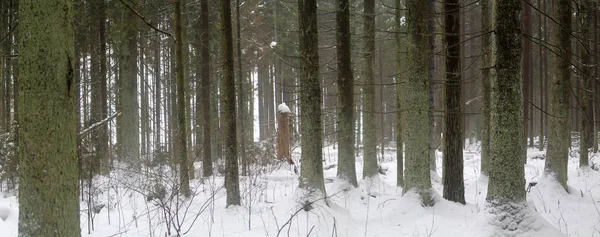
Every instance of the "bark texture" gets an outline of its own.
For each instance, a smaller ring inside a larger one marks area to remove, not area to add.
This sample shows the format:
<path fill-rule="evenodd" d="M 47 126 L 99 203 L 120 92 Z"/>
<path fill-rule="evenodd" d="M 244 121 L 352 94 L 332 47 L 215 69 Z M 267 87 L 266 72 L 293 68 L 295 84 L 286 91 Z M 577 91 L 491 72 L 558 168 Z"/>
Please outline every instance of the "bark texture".
<path fill-rule="evenodd" d="M 461 111 L 461 95 L 462 79 L 460 51 L 460 32 L 459 15 L 460 5 L 459 0 L 446 0 L 444 5 L 445 15 L 445 45 L 447 48 L 446 58 L 445 62 L 446 66 L 445 98 L 446 106 L 446 112 L 444 120 L 444 137 L 443 172 L 443 197 L 448 200 L 465 204 L 464 192 L 463 165 L 463 161 Z"/>
<path fill-rule="evenodd" d="M 80 236 L 79 195 L 78 182 L 79 178 L 77 156 L 76 114 L 75 109 L 73 18 L 72 1 L 44 0 L 22 0 L 19 4 L 20 23 L 19 58 L 20 81 L 18 102 L 20 106 L 19 125 L 19 180 L 19 236 L 29 237 L 38 236 L 60 237 L 65 236 Z"/>
<path fill-rule="evenodd" d="M 510 202 L 518 202 L 525 201 L 524 156 L 523 150 L 525 145 L 523 138 L 523 101 L 521 73 L 522 41 L 521 10 L 522 6 L 520 0 L 497 1 L 494 10 L 493 24 L 495 28 L 494 50 L 493 54 L 496 70 L 492 96 L 490 145 L 491 157 L 488 192 L 487 197 L 488 202 L 496 204 L 504 204 Z"/>
<path fill-rule="evenodd" d="M 338 0 L 336 12 L 337 30 L 337 59 L 339 98 L 338 117 L 339 124 L 338 131 L 338 140 L 339 144 L 337 177 L 346 180 L 356 188 L 358 184 L 357 181 L 356 172 L 354 150 L 355 133 L 354 118 L 354 82 L 351 58 L 351 35 L 349 19 L 350 19 L 350 5 L 348 0 Z"/>
<path fill-rule="evenodd" d="M 300 187 L 310 192 L 321 192 L 320 195 L 326 196 L 323 177 L 322 150 L 322 141 L 321 100 L 314 98 L 321 98 L 321 91 L 319 75 L 318 34 L 317 19 L 317 0 L 299 0 L 300 57 L 300 81 L 301 137 L 302 154 L 301 155 L 301 166 Z"/>
<path fill-rule="evenodd" d="M 423 18 L 423 14 L 429 12 L 429 5 L 428 1 L 418 0 L 407 0 L 407 31 L 409 39 L 408 46 L 408 75 L 405 82 L 406 108 L 406 139 L 405 156 L 406 154 L 404 192 L 415 191 L 420 194 L 422 200 L 422 204 L 428 206 L 433 204 L 433 200 L 431 195 L 430 166 L 429 150 L 430 148 L 429 129 L 431 129 L 429 125 L 429 81 L 428 74 L 430 47 L 428 41 L 428 22 L 427 18 Z"/>
<path fill-rule="evenodd" d="M 554 27 L 554 40 L 553 44 L 557 45 L 551 84 L 551 98 L 549 104 L 550 109 L 549 124 L 548 137 L 548 147 L 546 157 L 545 172 L 550 175 L 554 176 L 559 183 L 567 190 L 567 169 L 569 148 L 571 144 L 569 116 L 570 116 L 571 94 L 571 40 L 570 36 L 571 26 L 571 1 L 565 0 L 558 0 L 555 10 L 555 18 L 560 27 Z"/>

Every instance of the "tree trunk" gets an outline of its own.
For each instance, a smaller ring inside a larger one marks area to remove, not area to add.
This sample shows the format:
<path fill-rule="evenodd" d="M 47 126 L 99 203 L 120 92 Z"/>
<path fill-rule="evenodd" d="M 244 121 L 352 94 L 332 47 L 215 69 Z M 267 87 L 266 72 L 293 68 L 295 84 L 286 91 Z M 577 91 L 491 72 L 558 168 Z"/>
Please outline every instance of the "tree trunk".
<path fill-rule="evenodd" d="M 554 27 L 554 44 L 557 45 L 556 53 L 557 55 L 554 60 L 554 70 L 552 82 L 552 89 L 550 104 L 550 109 L 549 126 L 553 129 L 549 130 L 547 157 L 546 158 L 545 172 L 553 176 L 567 191 L 567 170 L 569 149 L 571 142 L 569 116 L 570 118 L 571 95 L 571 41 L 570 37 L 571 25 L 571 1 L 565 0 L 558 0 L 555 17 L 557 24 L 562 27 Z"/>
<path fill-rule="evenodd" d="M 483 96 L 482 132 L 481 165 L 481 174 L 489 174 L 490 160 L 490 132 L 491 128 L 490 126 L 491 94 L 492 72 L 492 68 L 491 55 L 492 57 L 491 24 L 492 19 L 491 12 L 491 4 L 490 0 L 482 0 L 481 5 L 481 9 L 482 39 L 482 74 Z"/>
<path fill-rule="evenodd" d="M 176 73 L 177 115 L 178 127 L 177 125 L 178 152 L 179 157 L 180 193 L 187 197 L 190 197 L 189 176 L 189 167 L 187 156 L 187 151 L 186 120 L 185 113 L 186 111 L 185 104 L 184 70 L 185 72 L 183 61 L 183 36 L 182 31 L 181 0 L 176 0 L 174 8 L 175 31 L 176 51 Z"/>
<path fill-rule="evenodd" d="M 407 0 L 407 32 L 409 37 L 408 48 L 408 68 L 410 68 L 405 84 L 406 106 L 406 148 L 405 153 L 406 157 L 405 182 L 403 192 L 415 191 L 420 194 L 423 205 L 428 206 L 433 205 L 433 198 L 431 194 L 430 167 L 429 151 L 430 147 L 429 130 L 431 129 L 429 125 L 429 83 L 428 72 L 430 48 L 428 41 L 428 21 L 422 19 L 422 14 L 429 12 L 429 5 L 428 1 L 416 0 Z"/>
<path fill-rule="evenodd" d="M 523 53 L 522 51 L 523 67 L 522 75 L 523 79 L 523 95 L 524 99 L 523 102 L 524 112 L 523 117 L 524 137 L 523 137 L 525 144 L 527 144 L 529 136 L 528 137 L 529 129 L 529 117 L 530 105 L 531 97 L 529 93 L 531 85 L 531 40 L 525 38 L 523 41 Z M 523 30 L 525 35 L 531 35 L 531 8 L 528 3 L 522 1 L 523 11 Z M 524 162 L 525 164 L 527 162 L 526 158 L 527 150 L 526 146 L 523 151 L 525 155 Z"/>
<path fill-rule="evenodd" d="M 138 73 L 137 62 L 138 53 L 137 52 L 137 45 L 138 39 L 137 34 L 138 18 L 133 11 L 123 7 L 125 17 L 124 22 L 125 26 L 123 42 L 122 41 L 119 63 L 120 67 L 119 76 L 121 86 L 119 92 L 120 96 L 118 109 L 121 113 L 120 119 L 117 120 L 118 146 L 118 154 L 119 158 L 134 167 L 140 167 L 139 152 L 139 119 L 137 95 L 138 95 L 137 84 L 137 77 Z"/>
<path fill-rule="evenodd" d="M 241 32 L 240 21 L 240 5 L 239 0 L 236 0 L 236 31 L 237 39 L 236 43 L 237 63 L 237 70 L 238 92 L 238 105 L 239 127 L 239 141 L 240 149 L 239 153 L 241 157 L 242 167 L 242 177 L 247 175 L 248 164 L 246 148 L 246 127 L 245 129 L 247 112 L 248 109 L 246 105 L 246 93 L 244 85 L 245 83 L 243 74 L 242 69 Z"/>
<path fill-rule="evenodd" d="M 545 143 L 544 122 L 545 113 L 544 106 L 544 92 L 545 94 L 544 85 L 545 78 L 544 63 L 545 62 L 544 53 L 545 51 L 543 46 L 546 40 L 545 37 L 547 30 L 543 24 L 542 14 L 545 10 L 545 0 L 538 0 L 538 19 L 539 23 L 538 32 L 539 42 L 538 40 L 539 52 L 539 92 L 540 98 L 539 96 L 540 105 L 539 103 L 540 111 L 540 122 L 539 126 L 540 132 L 539 139 L 539 151 L 543 151 Z M 543 28 L 544 32 L 542 35 L 542 29 Z M 542 1 L 544 1 L 543 7 L 542 5 Z"/>
<path fill-rule="evenodd" d="M 201 34 L 200 38 L 201 42 L 200 50 L 201 60 L 201 92 L 201 101 L 203 112 L 203 153 L 203 177 L 208 177 L 212 175 L 211 133 L 211 121 L 210 76 L 210 54 L 209 50 L 210 38 L 208 0 L 201 0 L 200 5 L 200 30 Z"/>
<path fill-rule="evenodd" d="M 460 26 L 459 21 L 460 5 L 459 0 L 445 0 L 445 43 L 447 50 L 445 63 L 446 67 L 445 96 L 446 106 L 444 140 L 443 168 L 444 172 L 443 179 L 443 197 L 448 200 L 465 204 L 464 192 L 463 165 L 463 152 L 461 138 L 462 135 L 461 120 L 462 111 L 461 106 L 461 95 L 462 79 L 460 51 Z"/>
<path fill-rule="evenodd" d="M 593 102 L 592 98 L 593 84 L 592 85 L 593 67 L 591 57 L 590 30 L 592 26 L 591 22 L 592 16 L 591 12 L 592 8 L 591 0 L 582 0 L 579 5 L 580 9 L 578 14 L 581 32 L 581 37 L 583 45 L 580 52 L 581 54 L 582 73 L 579 79 L 578 97 L 581 110 L 579 111 L 581 117 L 579 153 L 580 155 L 580 167 L 589 166 L 588 150 L 592 141 L 593 125 Z"/>
<path fill-rule="evenodd" d="M 396 185 L 400 187 L 404 186 L 404 172 L 403 137 L 403 125 L 402 127 L 403 117 L 402 84 L 403 80 L 402 75 L 402 59 L 403 57 L 401 51 L 403 47 L 402 35 L 401 30 L 400 24 L 396 24 L 396 55 L 396 85 L 396 111 L 397 118 L 396 123 L 396 147 L 397 169 L 397 174 Z M 402 18 L 402 7 L 401 0 L 396 0 L 395 19 L 396 22 L 401 22 Z"/>
<path fill-rule="evenodd" d="M 80 229 L 77 150 L 75 99 L 74 71 L 73 36 L 73 14 L 71 1 L 28 0 L 19 2 L 20 34 L 27 35 L 19 39 L 20 81 L 20 95 L 17 101 L 21 108 L 19 119 L 19 132 L 20 144 L 18 156 L 20 161 L 19 176 L 20 180 L 19 193 L 19 236 L 81 236 Z"/>
<path fill-rule="evenodd" d="M 339 0 L 336 9 L 337 35 L 337 63 L 339 96 L 338 119 L 339 123 L 338 134 L 339 147 L 338 158 L 338 165 L 337 176 L 347 181 L 355 187 L 358 186 L 356 175 L 354 148 L 354 82 L 351 58 L 351 46 L 350 17 L 350 5 L 348 0 Z"/>
<path fill-rule="evenodd" d="M 503 27 L 495 27 L 495 47 L 494 58 L 496 74 L 493 86 L 491 116 L 491 128 L 490 141 L 491 161 L 487 199 L 493 206 L 502 205 L 513 202 L 525 202 L 524 155 L 523 148 L 525 150 L 523 122 L 523 97 L 520 60 L 516 60 L 522 58 L 522 28 L 520 14 L 522 5 L 519 0 L 496 1 L 493 17 L 493 25 Z"/>
<path fill-rule="evenodd" d="M 222 88 L 223 116 L 222 120 L 224 125 L 223 134 L 225 138 L 226 180 L 225 185 L 227 192 L 226 205 L 240 205 L 239 179 L 238 168 L 237 146 L 236 133 L 237 135 L 236 118 L 236 98 L 234 72 L 233 46 L 232 31 L 231 12 L 230 1 L 226 0 L 220 0 L 221 11 L 222 33 L 221 50 L 223 65 L 223 79 Z"/>
<path fill-rule="evenodd" d="M 317 24 L 317 0 L 300 0 L 298 4 L 299 13 L 300 45 L 300 88 L 301 118 L 301 141 L 302 151 L 301 158 L 302 166 L 299 186 L 315 196 L 326 196 L 323 175 L 322 135 L 321 106 L 321 100 L 315 98 L 321 98 L 321 89 L 319 77 L 318 29 Z"/>
<path fill-rule="evenodd" d="M 374 73 L 375 53 L 375 0 L 364 0 L 364 74 L 364 79 L 363 96 L 364 100 L 363 113 L 363 148 L 364 152 L 363 159 L 363 178 L 368 178 L 373 177 L 378 174 L 377 152 L 376 148 L 377 144 L 377 139 L 376 135 L 377 131 L 375 117 L 375 77 Z"/>

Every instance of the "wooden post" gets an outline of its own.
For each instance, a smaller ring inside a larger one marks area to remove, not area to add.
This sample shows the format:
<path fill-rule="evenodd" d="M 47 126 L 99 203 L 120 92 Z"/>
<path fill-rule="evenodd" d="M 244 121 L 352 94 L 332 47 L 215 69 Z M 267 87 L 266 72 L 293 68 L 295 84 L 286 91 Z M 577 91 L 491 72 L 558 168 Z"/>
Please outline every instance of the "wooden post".
<path fill-rule="evenodd" d="M 285 158 L 290 165 L 294 165 L 294 162 L 291 157 L 290 152 L 290 135 L 289 116 L 291 112 L 287 106 L 283 103 L 278 106 L 278 117 L 277 140 L 277 159 L 283 161 Z"/>

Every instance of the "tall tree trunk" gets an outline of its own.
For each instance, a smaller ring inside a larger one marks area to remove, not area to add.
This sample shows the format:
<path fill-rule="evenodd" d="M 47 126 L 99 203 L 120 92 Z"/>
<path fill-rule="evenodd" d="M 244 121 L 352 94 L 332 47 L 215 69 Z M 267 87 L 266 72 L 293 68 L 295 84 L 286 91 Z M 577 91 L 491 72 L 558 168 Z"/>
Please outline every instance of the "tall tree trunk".
<path fill-rule="evenodd" d="M 434 112 L 435 108 L 435 78 L 436 74 L 435 61 L 435 53 L 429 53 L 428 77 L 429 81 L 428 103 L 429 107 L 428 111 L 429 115 L 428 118 L 430 128 L 429 131 L 429 138 L 430 142 L 429 153 L 429 169 L 434 172 L 437 170 L 436 161 L 436 150 L 438 146 L 437 142 L 440 140 L 438 138 L 439 134 L 437 128 L 435 116 Z M 427 0 L 429 5 L 428 18 L 427 17 L 428 27 L 428 41 L 431 52 L 435 52 L 435 34 L 434 34 L 436 27 L 435 28 L 436 22 L 436 13 L 435 4 L 436 0 Z"/>
<path fill-rule="evenodd" d="M 405 182 L 403 192 L 415 191 L 420 194 L 423 205 L 428 206 L 433 205 L 433 198 L 431 194 L 430 167 L 429 151 L 430 147 L 429 130 L 431 129 L 429 125 L 429 81 L 428 76 L 429 54 L 432 53 L 428 41 L 428 21 L 422 19 L 423 13 L 429 12 L 429 5 L 428 1 L 416 0 L 407 0 L 407 31 L 409 38 L 408 47 L 408 76 L 405 82 L 406 108 L 406 148 L 405 152 L 406 158 Z"/>
<path fill-rule="evenodd" d="M 525 202 L 524 156 L 523 150 L 526 145 L 523 139 L 524 135 L 523 122 L 523 97 L 520 60 L 514 60 L 522 58 L 522 28 L 520 14 L 522 6 L 520 0 L 496 1 L 493 17 L 493 25 L 496 26 L 494 46 L 495 50 L 494 58 L 496 75 L 493 85 L 491 116 L 491 134 L 490 143 L 491 159 L 487 200 L 493 207 L 507 205 L 514 202 Z"/>
<path fill-rule="evenodd" d="M 239 180 L 238 167 L 237 146 L 236 133 L 237 135 L 236 118 L 236 97 L 235 86 L 234 69 L 233 46 L 232 31 L 231 10 L 230 1 L 226 0 L 220 0 L 221 11 L 222 33 L 221 50 L 223 65 L 223 79 L 222 88 L 223 116 L 224 132 L 225 140 L 226 178 L 225 185 L 227 192 L 226 205 L 240 205 Z"/>
<path fill-rule="evenodd" d="M 80 236 L 78 188 L 77 145 L 74 78 L 73 27 L 72 1 L 23 0 L 19 2 L 20 25 L 19 32 L 26 36 L 19 39 L 19 65 L 21 74 L 19 91 L 21 92 L 16 103 L 22 105 L 19 118 L 20 145 L 18 154 L 20 162 L 19 175 L 20 180 L 19 193 L 19 236 Z"/>
<path fill-rule="evenodd" d="M 301 158 L 302 166 L 299 187 L 307 190 L 311 193 L 318 192 L 313 194 L 326 196 L 323 175 L 322 133 L 321 108 L 321 100 L 315 98 L 321 98 L 321 89 L 319 77 L 318 29 L 317 24 L 317 0 L 302 0 L 298 2 L 299 15 L 300 43 L 300 70 L 301 72 L 300 79 L 301 127 L 301 139 L 302 151 Z"/>
<path fill-rule="evenodd" d="M 201 37 L 200 35 L 201 45 L 200 51 L 201 57 L 201 84 L 202 96 L 201 100 L 203 112 L 203 154 L 203 177 L 208 177 L 212 175 L 212 161 L 211 138 L 211 112 L 210 83 L 211 85 L 210 76 L 210 38 L 208 0 L 201 0 L 200 5 L 200 27 Z"/>
<path fill-rule="evenodd" d="M 178 151 L 179 159 L 180 191 L 184 196 L 188 197 L 190 196 L 189 177 L 189 166 L 187 156 L 186 116 L 185 99 L 184 75 L 183 50 L 184 40 L 182 30 L 182 18 L 181 14 L 182 0 L 176 0 L 174 8 L 175 21 L 176 59 L 176 72 L 177 116 L 178 125 L 177 127 Z"/>
<path fill-rule="evenodd" d="M 241 41 L 240 10 L 240 5 L 239 0 L 235 0 L 236 6 L 236 39 L 237 67 L 238 101 L 239 130 L 239 142 L 240 148 L 239 155 L 241 156 L 242 168 L 242 177 L 247 175 L 248 164 L 246 150 L 246 128 L 245 130 L 247 111 L 248 109 L 246 105 L 246 92 L 244 89 L 244 83 L 245 85 L 244 76 L 242 70 L 242 60 Z"/>
<path fill-rule="evenodd" d="M 339 125 L 338 131 L 339 135 L 338 138 L 339 144 L 337 177 L 347 181 L 355 187 L 358 185 L 356 175 L 354 149 L 354 82 L 351 58 L 351 45 L 350 18 L 350 5 L 348 0 L 338 0 L 336 9 L 337 35 L 337 62 L 339 97 L 338 117 Z"/>
<path fill-rule="evenodd" d="M 396 38 L 396 71 L 397 69 L 396 78 L 396 108 L 397 112 L 396 113 L 397 117 L 396 124 L 396 148 L 397 170 L 397 174 L 396 185 L 400 187 L 404 186 L 404 166 L 403 143 L 404 145 L 403 136 L 403 125 L 402 127 L 403 117 L 402 84 L 403 80 L 402 75 L 402 59 L 403 57 L 401 51 L 403 47 L 401 28 L 399 24 L 395 24 Z M 395 22 L 397 23 L 401 22 L 402 18 L 402 5 L 401 0 L 396 0 L 395 18 Z"/>
<path fill-rule="evenodd" d="M 363 140 L 364 144 L 363 167 L 363 178 L 368 178 L 373 177 L 378 174 L 377 152 L 376 148 L 377 144 L 377 139 L 376 135 L 377 131 L 377 127 L 375 119 L 375 77 L 374 73 L 375 55 L 375 0 L 364 0 L 364 74 L 364 79 L 363 96 L 364 100 L 363 113 Z"/>
<path fill-rule="evenodd" d="M 554 27 L 554 44 L 557 45 L 556 54 L 554 61 L 554 70 L 552 82 L 552 90 L 550 104 L 550 111 L 549 126 L 553 129 L 549 130 L 547 157 L 546 158 L 545 172 L 553 176 L 567 191 L 567 171 L 569 147 L 571 143 L 569 117 L 570 119 L 571 93 L 571 41 L 570 37 L 571 27 L 571 1 L 565 0 L 558 0 L 558 4 L 555 14 L 555 18 L 559 27 Z"/>
<path fill-rule="evenodd" d="M 483 100 L 482 128 L 481 169 L 481 174 L 489 174 L 490 162 L 490 138 L 491 98 L 492 68 L 492 44 L 491 37 L 492 32 L 491 23 L 492 19 L 491 10 L 491 0 L 481 0 L 481 12 L 482 35 L 482 69 Z"/>
<path fill-rule="evenodd" d="M 539 52 L 539 84 L 540 118 L 540 122 L 539 127 L 540 131 L 539 140 L 539 150 L 543 152 L 545 144 L 544 119 L 545 115 L 544 104 L 545 103 L 544 98 L 544 81 L 546 80 L 545 76 L 544 67 L 545 58 L 544 57 L 544 44 L 546 40 L 545 37 L 547 30 L 543 24 L 542 16 L 542 12 L 545 12 L 545 0 L 538 0 L 538 22 L 539 20 L 538 32 L 539 42 L 538 40 Z M 542 35 L 542 29 L 543 28 L 544 32 Z M 542 1 L 544 2 L 542 7 Z"/>
<path fill-rule="evenodd" d="M 523 138 L 526 145 L 528 141 L 529 125 L 529 117 L 530 105 L 531 97 L 529 93 L 531 85 L 531 40 L 527 39 L 523 39 L 523 53 L 522 51 L 523 68 L 522 74 L 523 80 L 523 88 L 522 86 L 524 99 L 523 102 L 524 111 L 523 118 L 524 136 Z M 531 8 L 528 3 L 522 1 L 523 11 L 523 30 L 525 35 L 531 35 Z M 527 150 L 526 146 L 523 151 L 525 155 L 524 162 L 525 164 L 527 162 L 526 158 Z"/>
<path fill-rule="evenodd" d="M 444 10 L 445 14 L 445 43 L 447 50 L 445 63 L 446 67 L 445 96 L 446 106 L 444 140 L 443 169 L 444 170 L 443 181 L 443 197 L 448 200 L 465 204 L 464 192 L 463 165 L 463 152 L 461 138 L 462 134 L 461 121 L 462 110 L 461 105 L 461 95 L 462 79 L 460 51 L 460 25 L 459 21 L 460 9 L 460 5 L 459 0 L 445 0 Z"/>
<path fill-rule="evenodd" d="M 592 96 L 593 86 L 592 84 L 593 68 L 591 57 L 592 51 L 590 41 L 590 30 L 592 26 L 591 22 L 592 16 L 591 12 L 592 8 L 591 0 L 581 0 L 579 6 L 579 14 L 578 14 L 581 32 L 582 46 L 580 51 L 582 60 L 582 72 L 579 79 L 578 97 L 580 106 L 581 119 L 579 152 L 580 156 L 580 167 L 589 166 L 588 150 L 592 141 L 593 125 L 593 105 Z"/>
<path fill-rule="evenodd" d="M 121 113 L 120 119 L 117 120 L 118 146 L 118 154 L 119 158 L 134 167 L 140 167 L 139 152 L 139 119 L 137 95 L 138 95 L 137 86 L 137 76 L 138 74 L 137 61 L 138 54 L 137 49 L 137 25 L 138 18 L 133 11 L 123 7 L 125 17 L 124 21 L 125 26 L 124 35 L 124 39 L 120 48 L 121 49 L 119 63 L 120 67 L 119 76 L 121 88 L 119 88 L 120 99 L 119 100 L 119 110 Z M 129 4 L 135 5 L 134 2 Z"/>

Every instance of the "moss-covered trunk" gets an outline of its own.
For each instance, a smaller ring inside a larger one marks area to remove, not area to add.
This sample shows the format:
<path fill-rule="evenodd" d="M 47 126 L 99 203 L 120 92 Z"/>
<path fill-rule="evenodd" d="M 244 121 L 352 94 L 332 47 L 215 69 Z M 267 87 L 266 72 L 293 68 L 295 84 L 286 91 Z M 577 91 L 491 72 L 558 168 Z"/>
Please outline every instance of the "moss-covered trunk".
<path fill-rule="evenodd" d="M 525 200 L 524 157 L 523 150 L 525 146 L 523 124 L 523 101 L 521 73 L 522 42 L 521 9 L 521 0 L 516 0 L 496 1 L 493 16 L 493 24 L 495 28 L 495 38 L 493 44 L 494 48 L 495 76 L 493 83 L 490 143 L 491 158 L 487 199 L 491 203 L 521 202 Z"/>
<path fill-rule="evenodd" d="M 20 180 L 19 191 L 19 236 L 46 236 L 51 237 L 80 236 L 78 189 L 77 143 L 75 101 L 73 38 L 73 14 L 71 1 L 45 0 L 26 0 L 19 3 L 20 25 L 19 30 L 21 35 L 19 45 L 20 92 L 17 102 L 20 106 L 19 127 L 19 158 L 20 162 L 19 175 Z"/>
<path fill-rule="evenodd" d="M 139 117 L 137 95 L 137 77 L 138 73 L 137 62 L 138 53 L 137 52 L 137 25 L 138 18 L 135 13 L 126 7 L 120 7 L 124 15 L 123 23 L 125 28 L 122 40 L 121 38 L 119 65 L 120 66 L 119 75 L 120 86 L 119 90 L 118 111 L 122 113 L 117 120 L 117 129 L 118 155 L 120 160 L 135 167 L 140 167 L 139 152 Z"/>
<path fill-rule="evenodd" d="M 406 109 L 406 150 L 405 148 L 406 162 L 404 192 L 413 190 L 421 194 L 423 205 L 432 205 L 433 201 L 431 196 L 430 167 L 429 149 L 430 149 L 429 129 L 431 129 L 429 125 L 429 80 L 428 76 L 429 58 L 431 51 L 428 41 L 428 21 L 423 18 L 423 14 L 429 13 L 429 5 L 428 1 L 418 0 L 407 0 L 407 31 L 409 39 L 408 46 L 408 75 L 405 81 Z"/>
<path fill-rule="evenodd" d="M 549 102 L 550 112 L 549 120 L 548 139 L 548 147 L 546 157 L 545 173 L 554 176 L 563 187 L 567 190 L 567 170 L 570 141 L 570 123 L 569 123 L 571 99 L 571 34 L 571 1 L 567 0 L 559 0 L 555 11 L 555 18 L 560 27 L 554 27 L 554 40 L 553 44 L 557 45 L 551 85 L 551 98 Z"/>

